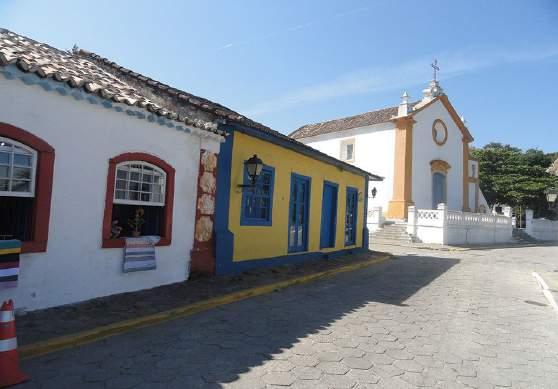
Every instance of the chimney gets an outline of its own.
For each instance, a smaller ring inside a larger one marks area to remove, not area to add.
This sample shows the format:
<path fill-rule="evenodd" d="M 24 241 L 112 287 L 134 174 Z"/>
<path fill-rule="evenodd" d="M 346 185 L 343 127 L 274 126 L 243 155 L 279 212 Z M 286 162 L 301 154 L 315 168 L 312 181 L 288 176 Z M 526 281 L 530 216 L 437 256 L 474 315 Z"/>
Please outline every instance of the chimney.
<path fill-rule="evenodd" d="M 403 94 L 401 97 L 401 101 L 398 108 L 398 117 L 403 117 L 409 115 L 411 112 L 411 108 L 409 102 L 409 96 L 408 94 L 405 90 Z"/>

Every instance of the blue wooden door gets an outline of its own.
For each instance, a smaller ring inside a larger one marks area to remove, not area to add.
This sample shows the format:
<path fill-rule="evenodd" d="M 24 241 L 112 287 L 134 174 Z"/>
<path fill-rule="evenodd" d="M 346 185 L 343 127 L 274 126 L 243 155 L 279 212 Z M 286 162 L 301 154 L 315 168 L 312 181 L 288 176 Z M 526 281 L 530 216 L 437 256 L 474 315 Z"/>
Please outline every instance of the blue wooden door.
<path fill-rule="evenodd" d="M 337 185 L 328 182 L 324 182 L 322 204 L 321 234 L 320 237 L 320 248 L 329 248 L 335 246 L 337 205 L 338 189 Z"/>
<path fill-rule="evenodd" d="M 433 180 L 432 185 L 432 208 L 437 209 L 438 204 L 447 202 L 446 185 L 446 175 L 439 173 L 434 173 L 432 180 Z"/>
<path fill-rule="evenodd" d="M 355 188 L 349 188 L 348 186 L 346 194 L 346 204 L 345 227 L 345 246 L 356 244 L 356 232 L 358 209 L 357 210 L 358 202 L 358 190 Z"/>
<path fill-rule="evenodd" d="M 307 251 L 309 206 L 310 184 L 310 180 L 309 178 L 292 173 L 291 178 L 290 210 L 289 213 L 289 227 L 288 252 L 298 252 Z"/>

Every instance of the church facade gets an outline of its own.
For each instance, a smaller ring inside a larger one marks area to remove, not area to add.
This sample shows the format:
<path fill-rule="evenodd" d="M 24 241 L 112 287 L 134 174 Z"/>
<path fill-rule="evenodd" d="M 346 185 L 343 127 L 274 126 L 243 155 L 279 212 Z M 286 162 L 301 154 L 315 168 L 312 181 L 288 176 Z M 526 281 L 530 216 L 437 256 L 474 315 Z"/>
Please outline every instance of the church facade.
<path fill-rule="evenodd" d="M 464 120 L 459 115 L 437 81 L 433 80 L 423 92 L 423 98 L 416 102 L 410 102 L 407 93 L 403 94 L 399 105 L 349 117 L 303 126 L 296 130 L 290 136 L 321 151 L 366 170 L 373 167 L 375 172 L 384 178 L 384 182 L 375 182 L 370 188 L 368 195 L 369 207 L 381 207 L 387 219 L 406 220 L 409 205 L 419 209 L 437 209 L 438 204 L 444 203 L 451 210 L 483 213 L 488 211 L 488 206 L 479 188 L 478 163 L 470 154 L 470 146 L 473 138 Z"/>

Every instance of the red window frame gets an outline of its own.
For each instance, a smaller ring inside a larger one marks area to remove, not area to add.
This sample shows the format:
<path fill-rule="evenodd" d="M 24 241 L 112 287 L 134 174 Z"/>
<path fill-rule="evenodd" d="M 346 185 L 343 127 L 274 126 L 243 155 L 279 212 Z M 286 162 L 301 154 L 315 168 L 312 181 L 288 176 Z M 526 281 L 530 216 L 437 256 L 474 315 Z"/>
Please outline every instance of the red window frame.
<path fill-rule="evenodd" d="M 55 153 L 55 149 L 45 141 L 27 131 L 9 124 L 0 122 L 0 136 L 12 139 L 21 143 L 33 149 L 37 152 L 37 163 L 35 179 L 35 194 L 33 210 L 32 231 L 32 240 L 22 242 L 22 253 L 42 252 L 46 252 L 48 239 L 54 167 Z"/>
<path fill-rule="evenodd" d="M 125 244 L 125 238 L 110 239 L 111 230 L 116 168 L 119 163 L 130 161 L 143 161 L 155 165 L 164 171 L 166 175 L 165 205 L 163 215 L 164 219 L 162 229 L 161 238 L 156 246 L 167 246 L 171 244 L 174 193 L 175 177 L 175 169 L 169 164 L 163 160 L 153 155 L 139 152 L 134 152 L 130 153 L 124 153 L 110 159 L 107 177 L 107 185 L 102 234 L 102 248 L 122 248 Z"/>

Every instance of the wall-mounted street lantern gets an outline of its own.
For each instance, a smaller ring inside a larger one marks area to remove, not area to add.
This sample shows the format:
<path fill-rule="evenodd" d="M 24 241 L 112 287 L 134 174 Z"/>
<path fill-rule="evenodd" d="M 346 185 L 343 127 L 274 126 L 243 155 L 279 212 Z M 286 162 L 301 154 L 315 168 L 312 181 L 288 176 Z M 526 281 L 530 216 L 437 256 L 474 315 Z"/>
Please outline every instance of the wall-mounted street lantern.
<path fill-rule="evenodd" d="M 377 194 L 377 190 L 376 187 L 373 187 L 372 191 L 371 189 L 371 194 L 373 199 L 375 198 Z"/>
<path fill-rule="evenodd" d="M 545 191 L 546 198 L 549 205 L 549 207 L 551 207 L 555 204 L 558 197 L 558 188 L 552 187 L 554 188 L 550 188 Z"/>
<path fill-rule="evenodd" d="M 254 188 L 260 175 L 263 167 L 263 163 L 261 159 L 255 154 L 253 156 L 244 162 L 248 176 L 250 180 L 250 184 L 246 185 L 238 185 L 239 187 L 244 188 L 248 187 L 250 188 Z"/>

